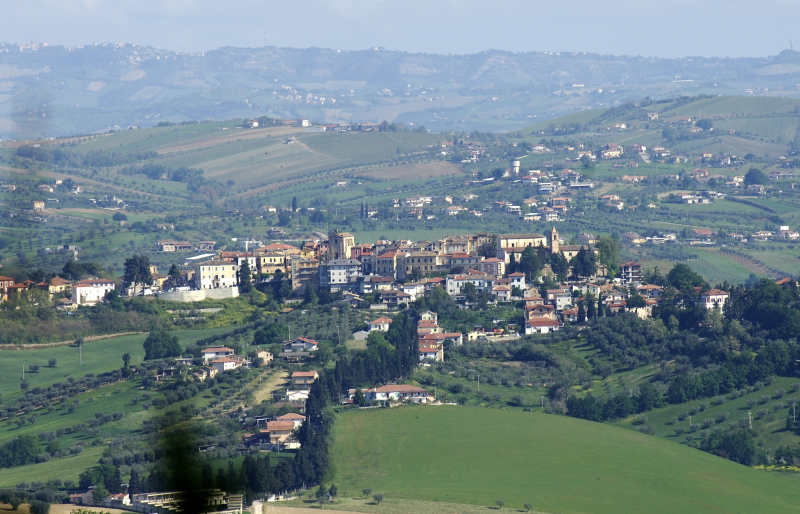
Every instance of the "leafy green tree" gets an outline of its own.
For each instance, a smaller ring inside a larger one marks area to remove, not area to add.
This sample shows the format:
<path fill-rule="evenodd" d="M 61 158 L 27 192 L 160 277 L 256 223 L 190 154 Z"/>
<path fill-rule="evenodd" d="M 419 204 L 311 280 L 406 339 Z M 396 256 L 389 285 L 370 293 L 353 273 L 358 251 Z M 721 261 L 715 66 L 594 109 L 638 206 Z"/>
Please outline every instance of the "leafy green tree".
<path fill-rule="evenodd" d="M 173 263 L 170 268 L 168 273 L 169 281 L 174 285 L 178 283 L 181 277 L 180 271 L 176 264 Z"/>
<path fill-rule="evenodd" d="M 281 226 L 288 226 L 291 220 L 291 215 L 289 211 L 283 210 L 285 211 L 281 211 L 278 215 L 278 225 Z"/>
<path fill-rule="evenodd" d="M 96 505 L 101 505 L 105 499 L 109 497 L 109 492 L 103 483 L 98 483 L 95 487 L 93 491 L 93 500 Z"/>
<path fill-rule="evenodd" d="M 532 246 L 528 246 L 523 250 L 519 264 L 521 272 L 525 273 L 528 281 L 533 282 L 534 278 L 538 276 L 541 270 L 544 266 L 544 263 Z"/>
<path fill-rule="evenodd" d="M 153 285 L 153 278 L 150 269 L 150 265 L 149 258 L 145 255 L 133 255 L 133 256 L 125 260 L 124 267 L 125 271 L 124 272 L 123 279 L 126 284 L 135 286 L 139 284 L 146 285 Z"/>
<path fill-rule="evenodd" d="M 597 244 L 598 254 L 598 259 L 601 264 L 607 267 L 609 275 L 613 277 L 617 274 L 620 261 L 620 250 L 619 243 L 614 239 L 610 237 L 601 237 Z"/>
<path fill-rule="evenodd" d="M 377 493 L 373 495 L 373 500 L 374 500 L 376 504 L 380 504 L 383 500 L 384 498 L 384 494 L 380 493 Z"/>
<path fill-rule="evenodd" d="M 143 344 L 145 352 L 145 360 L 162 359 L 172 357 L 179 357 L 182 352 L 177 336 L 172 335 L 168 332 L 163 330 L 153 330 L 147 337 Z"/>
<path fill-rule="evenodd" d="M 307 283 L 304 293 L 304 304 L 310 306 L 316 305 L 318 302 L 318 298 L 316 293 L 311 285 Z"/>
<path fill-rule="evenodd" d="M 499 509 L 503 509 L 501 508 L 505 505 L 505 501 L 502 499 L 497 499 L 495 502 Z"/>
<path fill-rule="evenodd" d="M 593 294 L 586 295 L 587 313 L 587 319 L 593 319 L 597 317 L 597 308 L 596 299 Z"/>
<path fill-rule="evenodd" d="M 700 119 L 695 122 L 695 126 L 707 131 L 713 128 L 713 123 L 711 120 L 707 119 Z"/>
<path fill-rule="evenodd" d="M 372 492 L 372 489 L 370 488 L 364 488 L 363 490 L 362 488 L 362 493 L 365 498 L 369 496 Z"/>
<path fill-rule="evenodd" d="M 756 168 L 751 167 L 745 175 L 744 180 L 745 185 L 764 184 L 768 183 L 768 176 L 762 171 Z"/>
<path fill-rule="evenodd" d="M 566 280 L 569 270 L 569 263 L 564 255 L 560 253 L 556 253 L 551 256 L 551 267 L 552 271 L 556 274 L 560 281 Z"/>
<path fill-rule="evenodd" d="M 328 492 L 329 496 L 334 499 L 338 496 L 338 489 L 336 485 L 335 484 L 331 484 L 331 485 Z"/>
<path fill-rule="evenodd" d="M 365 396 L 361 388 L 356 388 L 356 391 L 354 395 L 353 402 L 354 404 L 359 406 L 363 406 L 366 402 Z"/>
<path fill-rule="evenodd" d="M 50 503 L 43 501 L 38 500 L 34 500 L 30 502 L 29 510 L 30 514 L 49 514 L 50 510 Z"/>
<path fill-rule="evenodd" d="M 688 288 L 701 287 L 706 287 L 707 285 L 702 276 L 698 274 L 687 265 L 682 263 L 678 263 L 671 269 L 666 278 L 667 282 L 677 290 L 682 291 Z"/>
<path fill-rule="evenodd" d="M 238 275 L 239 289 L 241 293 L 247 293 L 251 292 L 253 288 L 252 283 L 252 277 L 250 268 L 249 263 L 247 259 L 245 259 L 240 267 L 238 271 Z"/>

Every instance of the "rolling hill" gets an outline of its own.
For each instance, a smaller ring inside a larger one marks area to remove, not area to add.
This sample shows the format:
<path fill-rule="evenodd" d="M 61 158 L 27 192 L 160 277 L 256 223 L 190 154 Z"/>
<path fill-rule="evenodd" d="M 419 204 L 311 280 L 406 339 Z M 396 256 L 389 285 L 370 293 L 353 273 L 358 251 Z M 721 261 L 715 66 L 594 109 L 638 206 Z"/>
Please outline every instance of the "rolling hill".
<path fill-rule="evenodd" d="M 547 119 L 585 109 L 613 106 L 632 99 L 673 97 L 681 95 L 712 94 L 735 95 L 754 88 L 764 95 L 797 96 L 793 85 L 800 71 L 798 52 L 785 51 L 774 57 L 726 59 L 715 58 L 667 59 L 604 55 L 581 52 L 537 52 L 515 53 L 492 50 L 474 54 L 456 55 L 415 54 L 377 49 L 339 52 L 331 49 L 261 48 L 224 48 L 192 55 L 123 43 L 106 43 L 72 47 L 38 44 L 22 45 L 0 43 L 0 139 L 32 139 L 102 131 L 115 126 L 153 126 L 156 122 L 251 117 L 269 113 L 286 118 L 306 117 L 320 122 L 335 123 L 383 120 L 423 124 L 435 130 L 506 131 L 521 128 L 537 118 Z"/>
<path fill-rule="evenodd" d="M 607 425 L 558 416 L 471 407 L 443 406 L 347 412 L 337 416 L 334 451 L 336 482 L 341 489 L 360 490 L 367 487 L 391 497 L 493 506 L 498 498 L 504 499 L 507 507 L 518 509 L 530 501 L 534 511 L 571 513 L 682 512 L 744 513 L 749 512 L 796 512 L 800 493 L 791 479 L 762 472 L 702 452 L 653 437 Z"/>

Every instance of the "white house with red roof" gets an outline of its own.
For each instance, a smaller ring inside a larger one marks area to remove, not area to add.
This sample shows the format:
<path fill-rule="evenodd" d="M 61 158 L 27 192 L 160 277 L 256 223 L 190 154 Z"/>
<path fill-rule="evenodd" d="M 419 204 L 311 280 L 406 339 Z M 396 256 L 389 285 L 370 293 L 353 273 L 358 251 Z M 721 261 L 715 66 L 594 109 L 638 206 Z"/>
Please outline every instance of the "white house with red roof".
<path fill-rule="evenodd" d="M 227 371 L 232 370 L 239 368 L 242 364 L 241 360 L 230 357 L 222 357 L 213 360 L 210 362 L 211 366 L 219 372 Z"/>
<path fill-rule="evenodd" d="M 525 274 L 520 272 L 514 272 L 516 273 L 509 274 L 508 277 L 511 281 L 512 288 L 517 287 L 523 290 L 526 288 Z"/>
<path fill-rule="evenodd" d="M 729 293 L 715 288 L 700 294 L 700 303 L 707 309 L 712 309 L 717 308 L 722 309 L 729 298 Z"/>
<path fill-rule="evenodd" d="M 525 328 L 525 334 L 527 335 L 539 333 L 540 334 L 558 331 L 562 324 L 556 320 L 548 318 L 533 318 L 526 321 Z"/>
<path fill-rule="evenodd" d="M 295 338 L 297 339 L 284 342 L 284 352 L 307 352 L 316 351 L 318 348 L 318 342 L 314 340 L 309 339 L 302 337 Z"/>
<path fill-rule="evenodd" d="M 422 388 L 410 385 L 396 384 L 398 385 L 388 385 L 361 390 L 367 401 L 410 401 L 424 403 L 431 400 L 426 390 Z M 350 389 L 348 393 L 349 399 L 352 401 L 356 393 L 356 389 Z"/>
<path fill-rule="evenodd" d="M 225 357 L 229 357 L 233 356 L 235 352 L 233 349 L 226 347 L 210 347 L 201 351 L 204 361 L 208 362 L 207 361 Z"/>
<path fill-rule="evenodd" d="M 293 423 L 295 429 L 299 428 L 304 422 L 306 418 L 302 415 L 295 413 L 288 413 L 283 415 L 276 418 L 276 421 L 289 422 Z"/>
<path fill-rule="evenodd" d="M 382 317 L 369 322 L 369 331 L 377 331 L 386 332 L 388 331 L 393 320 L 385 317 Z"/>

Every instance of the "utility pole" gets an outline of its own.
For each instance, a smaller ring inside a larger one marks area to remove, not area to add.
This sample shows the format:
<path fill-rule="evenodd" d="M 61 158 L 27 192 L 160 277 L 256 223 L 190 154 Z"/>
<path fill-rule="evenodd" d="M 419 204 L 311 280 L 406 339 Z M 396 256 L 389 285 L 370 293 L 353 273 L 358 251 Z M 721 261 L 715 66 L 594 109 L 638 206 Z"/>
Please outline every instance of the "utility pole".
<path fill-rule="evenodd" d="M 793 422 L 796 423 L 796 403 L 793 403 L 792 407 L 793 409 Z"/>
<path fill-rule="evenodd" d="M 690 430 L 692 425 L 691 420 L 691 416 L 692 418 L 691 414 L 688 418 L 689 420 L 689 424 Z"/>
<path fill-rule="evenodd" d="M 748 426 L 751 430 L 752 428 L 752 420 L 751 411 L 748 411 Z"/>
<path fill-rule="evenodd" d="M 544 398 L 545 397 L 541 396 L 541 407 L 543 410 L 543 406 Z"/>
<path fill-rule="evenodd" d="M 480 390 L 480 375 L 478 375 L 477 382 L 477 391 L 479 394 Z"/>
<path fill-rule="evenodd" d="M 79 347 L 79 362 L 82 367 L 82 344 L 80 344 Z"/>

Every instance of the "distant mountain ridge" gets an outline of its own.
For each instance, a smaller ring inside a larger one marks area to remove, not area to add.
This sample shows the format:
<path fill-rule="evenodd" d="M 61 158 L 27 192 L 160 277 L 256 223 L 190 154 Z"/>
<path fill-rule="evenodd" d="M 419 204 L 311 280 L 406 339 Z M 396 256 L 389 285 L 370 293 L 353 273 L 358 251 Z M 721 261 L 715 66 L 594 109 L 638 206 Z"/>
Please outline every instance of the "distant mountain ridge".
<path fill-rule="evenodd" d="M 316 48 L 224 48 L 197 54 L 184 54 L 129 44 L 109 43 L 79 47 L 0 44 L 0 138 L 36 138 L 102 131 L 111 127 L 148 126 L 161 121 L 243 118 L 266 114 L 286 118 L 307 117 L 317 122 L 336 123 L 384 120 L 424 125 L 431 130 L 513 130 L 549 118 L 588 108 L 606 107 L 647 96 L 656 98 L 685 94 L 740 94 L 747 89 L 759 94 L 797 95 L 793 83 L 800 75 L 800 52 L 786 50 L 771 58 L 716 58 L 698 57 L 671 59 L 605 55 L 577 52 L 539 52 L 517 53 L 492 50 L 466 55 L 416 54 L 383 50 L 340 51 Z"/>

